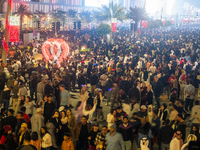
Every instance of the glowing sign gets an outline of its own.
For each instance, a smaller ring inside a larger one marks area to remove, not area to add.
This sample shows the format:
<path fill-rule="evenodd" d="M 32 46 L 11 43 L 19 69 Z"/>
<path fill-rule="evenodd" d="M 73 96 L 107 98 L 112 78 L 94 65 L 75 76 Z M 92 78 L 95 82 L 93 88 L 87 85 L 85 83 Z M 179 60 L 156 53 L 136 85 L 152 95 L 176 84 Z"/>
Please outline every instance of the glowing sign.
<path fill-rule="evenodd" d="M 67 43 L 62 39 L 56 39 L 52 38 L 45 41 L 45 42 L 42 46 L 42 53 L 44 57 L 46 60 L 52 62 L 50 63 L 57 62 L 58 66 L 60 66 L 60 63 L 65 59 L 66 59 L 67 56 L 69 52 L 69 47 Z"/>

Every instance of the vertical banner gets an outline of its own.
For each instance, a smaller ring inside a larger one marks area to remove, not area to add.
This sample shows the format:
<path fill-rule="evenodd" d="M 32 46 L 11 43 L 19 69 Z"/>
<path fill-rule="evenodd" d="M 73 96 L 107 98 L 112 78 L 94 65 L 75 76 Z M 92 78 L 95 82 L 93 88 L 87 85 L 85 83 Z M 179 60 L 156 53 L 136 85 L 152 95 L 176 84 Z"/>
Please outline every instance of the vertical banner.
<path fill-rule="evenodd" d="M 117 30 L 117 23 L 112 23 L 111 22 L 112 32 L 116 32 Z"/>
<path fill-rule="evenodd" d="M 146 21 L 141 21 L 142 25 L 143 28 L 147 28 L 148 24 L 148 22 Z"/>
<path fill-rule="evenodd" d="M 33 30 L 33 37 L 37 37 L 37 30 Z"/>
<path fill-rule="evenodd" d="M 171 18 L 171 23 L 174 24 L 174 18 Z"/>
<path fill-rule="evenodd" d="M 9 19 L 10 25 L 9 29 L 10 27 L 9 32 L 9 42 L 19 42 L 19 31 L 20 21 L 20 17 L 18 16 L 10 16 Z"/>
<path fill-rule="evenodd" d="M 165 19 L 162 19 L 163 26 L 165 26 Z"/>
<path fill-rule="evenodd" d="M 117 18 L 112 18 L 111 20 L 111 24 L 112 32 L 116 32 L 117 30 Z"/>

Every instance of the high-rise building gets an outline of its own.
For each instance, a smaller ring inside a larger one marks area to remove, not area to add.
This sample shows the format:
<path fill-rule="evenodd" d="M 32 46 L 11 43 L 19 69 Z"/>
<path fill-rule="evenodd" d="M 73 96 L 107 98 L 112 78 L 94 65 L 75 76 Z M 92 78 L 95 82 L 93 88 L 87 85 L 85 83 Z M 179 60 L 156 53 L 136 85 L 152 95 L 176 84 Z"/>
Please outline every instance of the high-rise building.
<path fill-rule="evenodd" d="M 97 7 L 85 6 L 85 1 L 90 1 L 88 0 L 13 0 L 13 5 L 12 12 L 16 12 L 17 8 L 18 7 L 20 3 L 24 3 L 28 5 L 30 12 L 34 12 L 39 11 L 46 13 L 48 13 L 52 11 L 53 10 L 57 9 L 61 9 L 65 11 L 67 11 L 69 9 L 74 9 L 79 12 L 84 11 L 82 10 L 89 11 L 94 9 Z M 6 12 L 7 2 L 5 2 L 4 5 L 4 12 Z"/>

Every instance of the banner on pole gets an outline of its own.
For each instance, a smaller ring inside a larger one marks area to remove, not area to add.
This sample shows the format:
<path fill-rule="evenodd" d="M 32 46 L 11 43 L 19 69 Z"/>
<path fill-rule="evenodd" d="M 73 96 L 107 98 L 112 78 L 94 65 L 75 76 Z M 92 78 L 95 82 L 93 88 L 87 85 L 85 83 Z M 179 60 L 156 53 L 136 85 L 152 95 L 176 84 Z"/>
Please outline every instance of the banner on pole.
<path fill-rule="evenodd" d="M 9 19 L 10 26 L 9 29 L 10 27 L 9 32 L 9 42 L 19 42 L 19 31 L 20 21 L 20 17 L 18 16 L 10 16 Z"/>
<path fill-rule="evenodd" d="M 111 24 L 112 32 L 116 32 L 117 30 L 117 18 L 112 18 L 111 20 Z"/>

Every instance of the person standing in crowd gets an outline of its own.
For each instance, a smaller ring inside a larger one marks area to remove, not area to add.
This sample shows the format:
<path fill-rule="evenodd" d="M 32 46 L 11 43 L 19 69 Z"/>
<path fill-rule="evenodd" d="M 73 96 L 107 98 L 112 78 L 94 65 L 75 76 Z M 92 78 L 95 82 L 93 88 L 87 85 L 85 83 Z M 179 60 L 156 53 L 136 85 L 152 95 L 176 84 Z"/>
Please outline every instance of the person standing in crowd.
<path fill-rule="evenodd" d="M 23 117 L 23 112 L 18 112 L 16 117 L 17 119 L 17 124 L 15 130 L 15 135 L 18 135 L 18 133 L 21 127 L 21 124 L 25 123 L 24 116 Z"/>
<path fill-rule="evenodd" d="M 39 135 L 41 127 L 44 126 L 44 117 L 42 115 L 42 109 L 41 108 L 37 108 L 36 111 L 36 113 L 33 117 L 32 115 L 31 122 L 32 132 L 37 132 Z"/>
<path fill-rule="evenodd" d="M 38 149 L 34 146 L 30 144 L 31 137 L 29 133 L 28 133 L 24 136 L 23 141 L 24 139 L 23 144 L 22 146 L 21 144 L 21 146 L 16 149 L 18 150 L 36 150 Z"/>
<path fill-rule="evenodd" d="M 99 80 L 100 84 L 101 83 L 100 87 L 102 90 L 102 96 L 106 95 L 105 94 L 106 81 L 108 76 L 107 77 L 105 70 L 100 77 Z"/>
<path fill-rule="evenodd" d="M 179 114 L 175 117 L 178 119 L 176 119 L 178 122 L 178 126 L 176 130 L 176 131 L 180 131 L 182 136 L 181 137 L 184 142 L 186 135 L 186 124 L 184 120 L 183 121 L 183 117 L 182 114 Z"/>
<path fill-rule="evenodd" d="M 124 144 L 122 135 L 120 133 L 116 132 L 116 125 L 112 125 L 110 128 L 110 132 L 106 135 L 107 143 L 107 150 L 125 150 L 125 146 Z"/>
<path fill-rule="evenodd" d="M 29 83 L 30 91 L 30 95 L 33 100 L 37 101 L 37 85 L 39 81 L 36 74 L 34 72 L 31 77 L 30 84 Z M 34 100 L 34 96 L 35 94 L 35 98 Z"/>
<path fill-rule="evenodd" d="M 99 130 L 99 125 L 98 124 L 94 124 L 92 130 L 89 135 L 88 139 L 89 143 L 89 150 L 96 150 L 95 139 L 97 135 L 100 131 Z"/>
<path fill-rule="evenodd" d="M 22 122 L 21 127 L 17 135 L 17 141 L 18 141 L 20 146 L 23 145 L 24 139 L 27 134 L 29 134 L 28 130 L 27 126 L 28 127 L 26 123 L 23 123 Z"/>
<path fill-rule="evenodd" d="M 156 109 L 154 110 L 153 111 L 153 115 L 152 122 L 151 126 L 152 126 L 151 130 L 152 130 L 154 137 L 154 142 L 157 143 L 157 137 L 159 132 L 160 122 L 161 124 L 160 117 L 156 114 L 158 114 L 158 110 Z"/>
<path fill-rule="evenodd" d="M 119 90 L 118 83 L 116 82 L 113 83 L 112 94 L 111 107 L 111 109 L 113 109 L 115 104 L 116 102 L 117 104 L 117 100 L 119 95 Z"/>
<path fill-rule="evenodd" d="M 108 106 L 111 101 L 112 96 L 112 92 L 113 82 L 111 79 L 111 74 L 109 74 L 108 79 L 106 82 L 106 88 L 105 86 L 106 92 L 107 103 L 104 105 Z"/>
<path fill-rule="evenodd" d="M 200 108 L 199 101 L 195 101 L 195 106 L 192 108 L 191 113 L 189 120 L 192 121 L 193 124 L 197 124 L 200 123 L 198 120 L 199 117 L 200 119 Z"/>
<path fill-rule="evenodd" d="M 74 150 L 74 145 L 73 145 L 71 137 L 69 133 L 65 133 L 63 139 L 64 139 L 62 143 L 62 147 L 61 150 Z"/>
<path fill-rule="evenodd" d="M 159 98 L 163 92 L 163 86 L 161 81 L 159 81 L 159 79 L 156 75 L 154 76 L 153 89 L 155 97 L 155 100 L 157 104 L 158 108 L 160 108 L 160 102 Z"/>
<path fill-rule="evenodd" d="M 176 105 L 172 104 L 171 107 L 171 111 L 169 115 L 169 118 L 170 122 L 173 121 L 178 114 L 177 107 Z"/>
<path fill-rule="evenodd" d="M 53 93 L 53 91 L 52 82 L 48 81 L 44 88 L 44 94 L 47 95 L 52 95 Z"/>
<path fill-rule="evenodd" d="M 49 134 L 46 127 L 44 126 L 42 127 L 41 128 L 41 134 L 40 132 L 41 136 L 40 134 L 42 145 L 41 146 L 42 150 L 50 150 L 50 149 L 52 145 L 51 135 Z"/>
<path fill-rule="evenodd" d="M 38 149 L 36 150 L 41 150 L 41 141 L 38 136 L 38 133 L 36 132 L 32 132 L 30 144 L 36 147 Z"/>
<path fill-rule="evenodd" d="M 164 121 L 164 126 L 160 128 L 157 138 L 158 140 L 158 145 L 160 148 L 158 149 L 162 150 L 166 150 L 166 149 L 168 150 L 170 145 L 170 142 L 174 134 L 174 132 L 170 125 L 170 121 L 168 119 Z"/>
<path fill-rule="evenodd" d="M 26 107 L 26 112 L 29 116 L 29 118 L 31 118 L 33 114 L 33 110 L 35 106 L 34 102 L 32 101 L 31 97 L 27 96 L 25 102 L 24 107 Z"/>
<path fill-rule="evenodd" d="M 188 111 L 188 107 L 189 105 L 189 110 L 190 112 L 193 106 L 195 93 L 195 87 L 191 84 L 190 80 L 186 86 L 185 86 L 186 100 L 185 106 L 185 110 Z"/>
<path fill-rule="evenodd" d="M 60 92 L 60 99 L 61 97 L 60 102 L 61 106 L 64 106 L 66 109 L 70 107 L 70 98 L 69 91 L 65 89 L 65 87 L 63 84 L 59 86 Z"/>
<path fill-rule="evenodd" d="M 88 139 L 91 129 L 91 124 L 89 123 L 87 123 L 87 118 L 86 116 L 82 116 L 82 118 L 81 122 L 77 123 L 75 127 L 74 128 L 74 133 L 76 141 L 76 150 L 87 150 L 88 144 Z"/>
<path fill-rule="evenodd" d="M 13 108 L 14 112 L 15 110 L 16 102 L 18 102 L 18 93 L 19 89 L 18 82 L 16 81 L 14 81 L 14 86 L 12 88 L 12 94 Z"/>
<path fill-rule="evenodd" d="M 115 125 L 116 117 L 116 109 L 112 109 L 111 111 L 112 112 L 108 114 L 107 117 L 108 129 L 110 129 L 110 128 L 114 123 Z"/>
<path fill-rule="evenodd" d="M 183 143 L 181 131 L 178 130 L 177 132 L 176 130 L 175 137 L 171 140 L 169 149 L 172 150 L 181 150 L 181 148 L 183 145 Z"/>
<path fill-rule="evenodd" d="M 15 132 L 15 128 L 17 124 L 17 120 L 15 116 L 14 117 L 14 113 L 13 109 L 8 109 L 7 116 L 4 120 L 4 125 L 10 125 L 12 129 L 13 132 Z"/>
<path fill-rule="evenodd" d="M 136 86 L 137 86 L 137 83 L 134 83 L 134 85 L 129 91 L 129 95 L 128 93 L 129 97 L 129 100 L 134 99 L 136 99 L 136 101 L 140 102 L 140 92 Z"/>
<path fill-rule="evenodd" d="M 121 133 L 123 137 L 125 148 L 127 150 L 131 150 L 132 145 L 131 141 L 133 134 L 133 128 L 131 124 L 129 122 L 128 117 L 125 116 L 123 119 L 123 123 L 119 126 L 119 133 Z"/>
<path fill-rule="evenodd" d="M 41 102 L 44 94 L 45 93 L 44 90 L 46 83 L 45 85 L 45 80 L 46 79 L 42 78 L 41 83 L 40 81 L 37 85 L 37 102 Z"/>
<path fill-rule="evenodd" d="M 99 149 L 106 150 L 107 144 L 106 138 L 107 130 L 108 132 L 107 126 L 103 126 L 101 132 L 99 132 L 96 136 L 94 145 L 95 144 L 96 145 L 96 149 Z"/>
<path fill-rule="evenodd" d="M 93 71 L 93 73 L 90 78 L 91 90 L 92 95 L 95 96 L 95 89 L 97 88 L 98 80 L 98 76 L 96 75 L 96 71 Z"/>
<path fill-rule="evenodd" d="M 52 101 L 52 97 L 53 96 L 49 95 L 47 96 L 48 100 L 45 104 L 44 107 L 44 123 L 46 124 L 50 119 L 52 115 L 52 111 L 55 110 L 55 105 Z"/>

